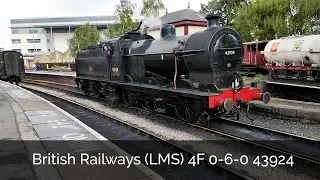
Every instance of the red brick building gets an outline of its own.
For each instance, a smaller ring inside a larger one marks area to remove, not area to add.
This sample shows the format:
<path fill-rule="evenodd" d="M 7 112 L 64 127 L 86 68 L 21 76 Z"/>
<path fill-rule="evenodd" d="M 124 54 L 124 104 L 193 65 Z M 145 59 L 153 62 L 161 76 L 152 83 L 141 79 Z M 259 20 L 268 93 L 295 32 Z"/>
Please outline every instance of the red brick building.
<path fill-rule="evenodd" d="M 171 24 L 175 25 L 176 29 L 176 35 L 179 36 L 185 35 L 192 34 L 196 32 L 205 30 L 207 26 L 207 22 L 206 20 L 200 13 L 188 8 L 189 9 L 185 9 L 177 11 L 171 13 L 167 13 L 161 17 L 160 17 L 162 24 Z M 160 39 L 160 29 L 159 27 L 149 31 L 148 34 L 152 36 L 156 39 Z"/>

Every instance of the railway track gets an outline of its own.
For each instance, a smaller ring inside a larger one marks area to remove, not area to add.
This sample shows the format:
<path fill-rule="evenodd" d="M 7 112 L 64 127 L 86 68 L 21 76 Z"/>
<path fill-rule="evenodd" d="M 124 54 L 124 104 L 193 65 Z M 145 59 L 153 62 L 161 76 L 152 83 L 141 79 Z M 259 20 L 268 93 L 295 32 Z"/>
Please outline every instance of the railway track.
<path fill-rule="evenodd" d="M 148 152 L 173 153 L 182 152 L 186 158 L 186 156 L 191 158 L 196 153 L 177 145 L 174 143 L 161 138 L 149 133 L 149 132 L 140 128 L 133 126 L 107 114 L 101 112 L 76 102 L 71 101 L 62 97 L 53 96 L 33 89 L 26 88 L 26 89 L 35 93 L 48 100 L 59 107 L 63 109 L 97 131 L 100 134 L 106 137 L 115 144 L 127 152 L 132 155 L 141 155 Z M 159 166 L 154 166 L 150 168 L 166 179 L 212 179 L 251 180 L 252 178 L 237 172 L 218 165 L 212 166 L 208 163 L 205 163 L 196 169 L 187 164 L 180 166 L 170 166 L 170 171 L 166 168 Z M 139 141 L 143 141 L 145 143 L 136 143 Z"/>
<path fill-rule="evenodd" d="M 304 164 L 303 169 L 306 165 L 310 170 L 314 168 L 319 170 L 311 170 L 315 172 L 320 171 L 320 165 L 319 151 L 320 149 L 319 142 L 312 139 L 308 139 L 306 138 L 261 127 L 250 124 L 237 121 L 230 118 L 223 118 L 213 121 L 205 128 L 203 125 L 187 123 L 167 116 L 156 114 L 157 115 L 151 114 L 154 116 L 160 117 L 183 123 L 200 130 L 214 134 L 219 136 L 228 138 L 234 141 L 238 141 L 250 144 L 251 148 L 259 147 L 270 151 L 265 154 L 280 155 L 284 154 L 288 157 L 292 155 L 295 159 L 295 163 Z M 39 86 L 52 88 L 80 96 L 89 100 L 93 100 L 97 102 L 104 102 L 105 99 L 97 97 L 89 97 L 84 94 L 74 86 L 66 86 L 55 83 L 49 83 L 42 81 L 37 81 L 27 80 L 25 82 Z M 125 105 L 127 109 L 133 109 L 142 113 L 151 113 L 141 108 L 133 107 L 128 107 Z M 148 132 L 135 127 L 136 131 L 148 134 Z M 191 150 L 194 154 L 198 152 Z M 229 168 L 222 166 L 218 168 Z M 209 160 L 207 156 L 206 158 L 207 162 Z M 155 135 L 147 135 L 151 137 Z M 125 125 L 129 127 L 131 125 Z M 250 177 L 247 176 L 245 179 Z"/>
<path fill-rule="evenodd" d="M 282 153 L 294 155 L 297 158 L 302 159 L 309 162 L 320 164 L 320 142 L 313 139 L 303 137 L 292 134 L 287 133 L 278 131 L 271 129 L 238 121 L 231 118 L 222 117 L 222 118 L 213 120 L 206 126 L 198 124 L 188 123 L 187 124 L 193 127 L 201 129 L 205 131 L 214 133 L 219 135 L 253 144 L 259 146 L 270 149 L 279 153 Z M 50 87 L 69 92 L 75 93 L 84 97 L 88 97 L 79 90 L 75 88 L 77 86 L 63 85 L 55 83 L 42 81 L 38 81 L 26 80 L 26 82 L 38 85 L 47 86 L 50 84 Z M 161 116 L 167 119 L 187 123 L 180 120 L 174 118 L 159 114 L 156 115 Z M 134 107 L 128 107 L 144 112 L 149 112 L 141 108 Z M 94 97 L 97 100 L 102 101 L 105 99 Z M 306 148 L 309 151 L 305 151 Z"/>
<path fill-rule="evenodd" d="M 295 100 L 302 101 L 318 103 L 320 103 L 319 89 L 320 89 L 319 83 L 315 82 L 302 81 L 286 79 L 287 80 L 267 80 L 266 83 L 266 90 L 270 91 L 274 95 L 279 97 L 283 99 Z"/>

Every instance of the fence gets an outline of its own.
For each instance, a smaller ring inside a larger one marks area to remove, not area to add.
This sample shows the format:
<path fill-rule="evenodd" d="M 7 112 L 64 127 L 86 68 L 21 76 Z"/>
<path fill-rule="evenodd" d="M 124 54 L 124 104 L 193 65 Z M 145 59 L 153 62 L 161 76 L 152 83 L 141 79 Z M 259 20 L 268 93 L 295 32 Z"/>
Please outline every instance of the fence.
<path fill-rule="evenodd" d="M 75 63 L 39 63 L 40 67 L 40 70 L 49 70 L 53 68 L 54 66 L 63 67 L 67 67 L 71 68 L 71 71 L 76 71 L 76 67 Z"/>

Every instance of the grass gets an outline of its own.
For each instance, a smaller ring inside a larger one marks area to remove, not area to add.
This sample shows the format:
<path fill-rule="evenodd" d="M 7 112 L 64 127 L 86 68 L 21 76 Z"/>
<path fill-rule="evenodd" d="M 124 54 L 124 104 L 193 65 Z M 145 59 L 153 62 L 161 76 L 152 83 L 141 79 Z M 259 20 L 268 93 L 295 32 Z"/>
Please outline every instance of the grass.
<path fill-rule="evenodd" d="M 259 74 L 253 77 L 249 77 L 243 76 L 244 82 L 247 83 L 253 82 L 262 81 L 267 79 L 267 77 L 268 76 Z"/>

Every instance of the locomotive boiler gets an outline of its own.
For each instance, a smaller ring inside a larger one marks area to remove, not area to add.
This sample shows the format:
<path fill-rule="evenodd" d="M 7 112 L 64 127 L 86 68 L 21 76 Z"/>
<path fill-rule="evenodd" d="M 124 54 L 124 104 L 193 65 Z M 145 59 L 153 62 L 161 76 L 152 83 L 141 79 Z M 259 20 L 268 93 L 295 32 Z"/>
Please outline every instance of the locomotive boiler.
<path fill-rule="evenodd" d="M 131 62 L 135 57 L 143 55 L 146 70 L 162 76 L 172 80 L 176 71 L 178 76 L 186 76 L 189 78 L 179 78 L 178 83 L 178 87 L 185 88 L 191 88 L 198 85 L 206 85 L 210 84 L 217 87 L 212 88 L 208 86 L 204 87 L 214 93 L 219 88 L 230 88 L 233 81 L 234 75 L 240 68 L 243 56 L 243 46 L 239 36 L 234 30 L 227 28 L 218 28 L 218 16 L 210 16 L 209 27 L 210 28 L 205 31 L 195 33 L 191 35 L 176 37 L 175 28 L 173 25 L 163 25 L 161 32 L 161 40 L 143 40 L 134 42 L 128 46 L 128 51 L 125 55 Z M 175 58 L 177 62 L 177 72 L 175 69 Z M 242 80 L 240 76 L 237 76 L 238 80 Z"/>
<path fill-rule="evenodd" d="M 204 31 L 184 36 L 176 36 L 175 26 L 166 24 L 160 28 L 161 38 L 157 40 L 147 34 L 139 32 L 140 27 L 119 37 L 111 39 L 96 47 L 91 47 L 79 53 L 76 59 L 77 71 L 76 81 L 80 88 L 87 94 L 93 93 L 100 96 L 109 97 L 116 100 L 121 99 L 128 105 L 140 104 L 146 109 L 162 113 L 166 113 L 173 110 L 178 118 L 187 121 L 208 121 L 211 117 L 215 117 L 232 111 L 241 104 L 254 100 L 262 100 L 267 104 L 270 99 L 270 93 L 261 93 L 260 89 L 243 87 L 243 81 L 238 72 L 240 69 L 243 58 L 243 46 L 239 34 L 232 29 L 219 27 L 219 15 L 207 16 L 208 28 Z M 113 54 L 111 59 L 105 59 L 102 47 L 106 45 L 111 47 Z"/>

